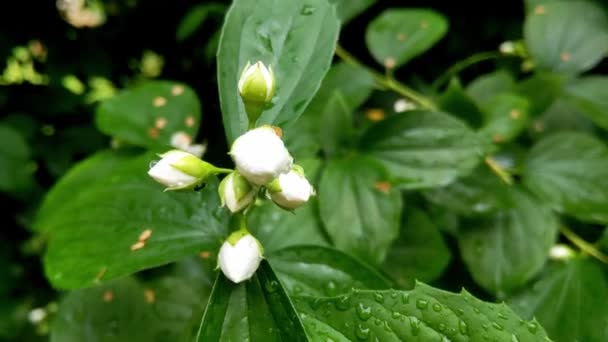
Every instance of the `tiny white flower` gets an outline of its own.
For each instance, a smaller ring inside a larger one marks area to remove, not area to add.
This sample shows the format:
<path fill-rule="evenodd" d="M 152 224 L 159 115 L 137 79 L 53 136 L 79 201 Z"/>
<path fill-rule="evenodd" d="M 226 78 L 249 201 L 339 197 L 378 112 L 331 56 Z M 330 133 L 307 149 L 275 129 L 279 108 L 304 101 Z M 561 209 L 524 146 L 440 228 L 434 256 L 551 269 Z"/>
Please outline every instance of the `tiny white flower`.
<path fill-rule="evenodd" d="M 166 186 L 168 190 L 175 190 L 192 188 L 206 181 L 209 175 L 226 172 L 230 172 L 231 170 L 218 168 L 211 164 L 206 162 L 187 152 L 179 150 L 172 150 L 160 155 L 161 160 L 155 163 L 148 172 L 148 175 L 161 184 Z"/>
<path fill-rule="evenodd" d="M 401 113 L 406 111 L 415 109 L 416 108 L 415 104 L 414 104 L 406 99 L 398 99 L 394 104 L 394 111 L 397 113 Z"/>
<path fill-rule="evenodd" d="M 41 308 L 35 308 L 28 313 L 28 319 L 31 323 L 36 324 L 40 323 L 41 322 L 47 317 L 47 313 L 45 309 Z"/>
<path fill-rule="evenodd" d="M 245 178 L 237 172 L 232 172 L 223 179 L 219 186 L 219 193 L 223 206 L 225 206 L 233 213 L 237 212 L 249 206 L 254 200 L 257 192 L 257 188 L 251 186 Z"/>
<path fill-rule="evenodd" d="M 314 189 L 302 172 L 301 168 L 295 168 L 289 172 L 279 175 L 279 177 L 269 184 L 268 193 L 272 200 L 278 205 L 286 209 L 296 209 L 308 201 L 315 193 Z"/>
<path fill-rule="evenodd" d="M 506 42 L 502 42 L 499 47 L 499 51 L 503 54 L 508 55 L 514 54 L 516 51 L 515 44 L 511 41 L 504 41 Z"/>
<path fill-rule="evenodd" d="M 256 185 L 263 185 L 273 180 L 281 174 L 289 171 L 293 163 L 293 159 L 286 148 L 282 140 L 270 126 L 264 126 L 249 131 L 237 138 L 233 144 L 231 149 L 230 154 L 236 165 L 237 170 L 250 182 Z"/>
<path fill-rule="evenodd" d="M 568 246 L 563 244 L 559 244 L 555 245 L 550 249 L 549 254 L 550 258 L 554 260 L 564 260 L 569 259 L 575 256 L 575 252 Z"/>
<path fill-rule="evenodd" d="M 270 101 L 274 95 L 276 87 L 274 75 L 271 67 L 266 67 L 266 65 L 260 61 L 252 65 L 249 62 L 244 68 L 238 83 L 238 89 L 244 101 L 250 101 L 264 103 Z"/>
<path fill-rule="evenodd" d="M 254 275 L 263 257 L 263 251 L 258 240 L 254 238 L 250 233 L 239 231 L 232 234 L 222 245 L 218 254 L 218 260 L 219 266 L 226 277 L 235 283 L 239 283 L 249 279 Z"/>

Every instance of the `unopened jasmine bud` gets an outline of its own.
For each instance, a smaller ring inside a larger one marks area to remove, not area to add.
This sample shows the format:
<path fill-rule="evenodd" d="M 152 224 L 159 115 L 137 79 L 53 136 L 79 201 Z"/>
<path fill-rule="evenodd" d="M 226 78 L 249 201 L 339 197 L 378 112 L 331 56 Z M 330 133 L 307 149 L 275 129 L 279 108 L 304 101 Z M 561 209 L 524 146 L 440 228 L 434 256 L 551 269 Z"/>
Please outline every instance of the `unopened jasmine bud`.
<path fill-rule="evenodd" d="M 239 92 L 244 103 L 249 119 L 251 125 L 255 124 L 257 120 L 267 104 L 271 101 L 275 93 L 276 85 L 274 74 L 271 67 L 267 67 L 263 62 L 259 61 L 252 65 L 248 62 L 242 73 L 238 85 Z"/>
<path fill-rule="evenodd" d="M 267 192 L 271 199 L 278 205 L 283 208 L 292 210 L 299 207 L 308 201 L 311 196 L 315 195 L 314 189 L 305 176 L 302 169 L 298 167 L 294 167 L 291 171 L 280 175 L 267 186 Z"/>
<path fill-rule="evenodd" d="M 263 249 L 259 241 L 245 230 L 240 230 L 230 235 L 226 241 L 222 245 L 218 254 L 218 263 L 221 270 L 227 278 L 235 283 L 239 283 L 249 279 L 254 275 L 263 257 Z"/>
<path fill-rule="evenodd" d="M 219 193 L 222 205 L 227 207 L 233 214 L 246 208 L 254 201 L 257 189 L 250 184 L 242 175 L 235 171 L 226 176 L 219 185 Z"/>
<path fill-rule="evenodd" d="M 521 41 L 505 41 L 499 45 L 499 50 L 503 55 L 518 56 L 524 58 L 528 57 L 527 50 L 524 43 Z"/>
<path fill-rule="evenodd" d="M 550 259 L 555 260 L 565 260 L 570 259 L 576 256 L 576 253 L 569 246 L 562 244 L 559 244 L 555 245 L 550 249 L 549 254 Z"/>
<path fill-rule="evenodd" d="M 160 155 L 161 160 L 154 164 L 148 172 L 148 175 L 161 184 L 165 185 L 168 190 L 176 190 L 193 188 L 200 184 L 205 182 L 209 176 L 215 174 L 228 171 L 227 170 L 218 168 L 206 162 L 187 152 L 179 150 L 172 150 Z"/>
<path fill-rule="evenodd" d="M 293 163 L 293 159 L 286 148 L 283 142 L 274 129 L 270 126 L 263 126 L 247 132 L 236 139 L 231 148 L 230 154 L 236 165 L 237 171 L 250 182 L 260 186 L 268 183 L 277 177 L 282 173 L 288 172 L 291 168 Z"/>

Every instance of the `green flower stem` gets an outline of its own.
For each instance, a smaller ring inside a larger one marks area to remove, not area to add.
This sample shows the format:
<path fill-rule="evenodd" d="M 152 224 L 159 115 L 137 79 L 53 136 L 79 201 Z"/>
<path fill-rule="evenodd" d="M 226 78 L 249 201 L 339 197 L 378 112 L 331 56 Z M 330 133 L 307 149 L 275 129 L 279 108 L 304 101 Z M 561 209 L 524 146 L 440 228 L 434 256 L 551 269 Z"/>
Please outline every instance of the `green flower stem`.
<path fill-rule="evenodd" d="M 519 57 L 512 55 L 506 55 L 499 52 L 493 51 L 489 51 L 487 52 L 483 52 L 472 55 L 454 64 L 445 72 L 437 79 L 433 82 L 432 87 L 435 90 L 439 90 L 439 88 L 448 82 L 453 76 L 458 74 L 468 67 L 483 61 L 509 57 Z"/>
<path fill-rule="evenodd" d="M 571 242 L 576 246 L 584 253 L 589 255 L 595 258 L 605 264 L 608 264 L 608 256 L 603 253 L 591 244 L 584 240 L 571 230 L 563 225 L 560 229 L 561 234 L 563 235 Z"/>
<path fill-rule="evenodd" d="M 233 172 L 234 171 L 233 169 L 219 168 L 215 168 L 214 171 L 215 173 L 220 174 L 228 174 Z"/>
<path fill-rule="evenodd" d="M 494 158 L 490 157 L 486 157 L 484 161 L 485 161 L 486 165 L 508 185 L 512 185 L 513 183 L 513 179 L 510 173 L 501 166 Z"/>
<path fill-rule="evenodd" d="M 426 109 L 435 110 L 437 106 L 430 99 L 401 83 L 394 79 L 390 74 L 384 75 L 376 71 L 365 65 L 349 52 L 340 45 L 337 44 L 335 54 L 348 64 L 362 68 L 371 74 L 379 85 L 385 88 L 395 92 L 411 100 Z"/>

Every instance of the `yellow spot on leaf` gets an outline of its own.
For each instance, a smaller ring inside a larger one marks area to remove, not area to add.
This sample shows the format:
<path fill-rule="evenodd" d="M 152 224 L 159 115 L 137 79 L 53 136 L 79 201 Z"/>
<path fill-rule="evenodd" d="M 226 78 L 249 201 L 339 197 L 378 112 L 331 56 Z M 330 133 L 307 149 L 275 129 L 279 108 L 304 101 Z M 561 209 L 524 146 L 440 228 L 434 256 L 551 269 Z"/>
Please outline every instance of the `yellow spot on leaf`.
<path fill-rule="evenodd" d="M 185 121 L 185 125 L 188 127 L 193 127 L 196 122 L 194 117 L 190 115 L 191 116 L 186 117 Z"/>
<path fill-rule="evenodd" d="M 389 193 L 391 189 L 391 185 L 389 182 L 383 181 L 382 182 L 378 182 L 374 184 L 374 188 L 384 193 Z"/>
<path fill-rule="evenodd" d="M 209 251 L 203 251 L 199 253 L 199 257 L 203 259 L 209 259 L 211 254 Z"/>
<path fill-rule="evenodd" d="M 152 230 L 150 229 L 146 229 L 140 234 L 139 239 L 140 242 L 144 242 L 150 238 L 152 234 Z"/>
<path fill-rule="evenodd" d="M 148 136 L 153 139 L 154 139 L 158 138 L 159 134 L 158 128 L 152 127 L 148 129 Z"/>
<path fill-rule="evenodd" d="M 166 98 L 162 97 L 163 96 L 159 96 L 155 98 L 154 97 L 153 104 L 156 107 L 161 107 L 165 105 L 166 105 L 167 101 Z"/>
<path fill-rule="evenodd" d="M 381 121 L 385 119 L 385 114 L 384 110 L 377 108 L 371 108 L 366 111 L 366 118 L 371 121 L 378 122 L 376 121 Z"/>
<path fill-rule="evenodd" d="M 389 57 L 384 60 L 384 64 L 385 68 L 390 69 L 391 69 L 395 68 L 396 64 L 396 62 L 395 58 L 391 57 Z"/>
<path fill-rule="evenodd" d="M 136 251 L 143 248 L 145 246 L 145 242 L 141 241 L 139 241 L 131 245 L 130 250 L 132 251 Z"/>
<path fill-rule="evenodd" d="M 107 271 L 107 269 L 106 267 L 102 267 L 102 268 L 96 276 L 95 278 L 95 282 L 97 282 L 101 281 L 101 280 Z"/>
<path fill-rule="evenodd" d="M 166 126 L 167 122 L 167 120 L 165 118 L 161 117 L 159 118 L 157 118 L 155 122 L 155 127 L 158 129 L 162 129 Z"/>
<path fill-rule="evenodd" d="M 112 301 L 114 297 L 114 295 L 112 291 L 110 290 L 106 290 L 103 295 L 103 298 L 104 302 L 108 303 Z"/>
<path fill-rule="evenodd" d="M 509 114 L 511 118 L 515 120 L 516 119 L 517 119 L 521 116 L 521 112 L 520 111 L 516 109 L 512 109 Z"/>
<path fill-rule="evenodd" d="M 560 59 L 565 62 L 566 62 L 570 61 L 572 57 L 570 53 L 566 52 L 562 52 L 560 55 Z"/>
<path fill-rule="evenodd" d="M 539 5 L 535 7 L 534 12 L 537 15 L 542 15 L 546 13 L 546 9 L 544 5 Z"/>
<path fill-rule="evenodd" d="M 503 136 L 499 134 L 495 134 L 493 137 L 493 142 L 496 143 L 500 143 L 504 141 L 504 137 Z"/>
<path fill-rule="evenodd" d="M 174 85 L 171 90 L 172 95 L 174 96 L 178 96 L 182 94 L 184 90 L 184 88 L 183 86 L 178 84 L 179 85 Z"/>
<path fill-rule="evenodd" d="M 155 301 L 155 292 L 151 289 L 145 289 L 144 291 L 144 295 L 145 301 L 149 304 L 153 304 Z"/>
<path fill-rule="evenodd" d="M 405 41 L 407 37 L 406 36 L 404 33 L 398 33 L 397 36 L 397 40 L 401 41 Z"/>

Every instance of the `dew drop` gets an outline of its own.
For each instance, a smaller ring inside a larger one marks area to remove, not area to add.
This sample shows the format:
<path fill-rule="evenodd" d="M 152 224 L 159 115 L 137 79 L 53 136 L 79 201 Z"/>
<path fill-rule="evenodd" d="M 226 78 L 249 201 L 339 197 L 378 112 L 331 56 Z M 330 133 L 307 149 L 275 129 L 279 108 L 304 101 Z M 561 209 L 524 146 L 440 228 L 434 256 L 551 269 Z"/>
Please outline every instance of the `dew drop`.
<path fill-rule="evenodd" d="M 428 301 L 423 299 L 418 299 L 416 303 L 416 307 L 421 310 L 425 310 L 426 309 L 428 305 Z"/>
<path fill-rule="evenodd" d="M 314 7 L 310 5 L 304 5 L 302 8 L 300 13 L 303 15 L 307 16 L 311 15 L 316 11 L 315 7 Z"/>
<path fill-rule="evenodd" d="M 480 310 L 478 308 L 474 308 L 474 312 L 478 314 L 480 313 Z"/>
<path fill-rule="evenodd" d="M 537 334 L 536 333 L 538 329 L 538 325 L 534 322 L 529 322 L 527 326 L 530 333 L 535 334 Z"/>
<path fill-rule="evenodd" d="M 511 338 L 511 342 L 520 342 L 519 338 L 515 335 L 513 334 Z"/>
<path fill-rule="evenodd" d="M 437 303 L 434 303 L 432 307 L 434 311 L 439 312 L 443 309 L 442 308 L 441 304 Z"/>
<path fill-rule="evenodd" d="M 498 317 L 501 319 L 506 320 L 508 320 L 508 316 L 503 313 L 498 313 Z"/>
<path fill-rule="evenodd" d="M 390 296 L 392 299 L 396 299 L 398 297 L 398 293 L 395 291 L 393 291 Z"/>
<path fill-rule="evenodd" d="M 498 324 L 497 322 L 493 322 L 492 325 L 496 330 L 502 331 L 504 329 L 502 325 Z"/>
<path fill-rule="evenodd" d="M 293 290 L 294 294 L 297 294 L 303 292 L 303 291 L 302 287 L 296 285 Z"/>
<path fill-rule="evenodd" d="M 438 329 L 440 332 L 444 332 L 446 328 L 446 325 L 444 323 L 440 323 L 438 327 Z"/>
<path fill-rule="evenodd" d="M 468 334 L 468 328 L 467 323 L 462 320 L 460 320 L 459 325 L 459 330 L 461 334 L 466 335 Z"/>
<path fill-rule="evenodd" d="M 405 304 L 409 304 L 409 295 L 408 293 L 404 293 L 401 298 L 402 303 Z"/>
<path fill-rule="evenodd" d="M 277 291 L 279 287 L 279 285 L 277 281 L 273 280 L 271 281 L 266 281 L 265 284 L 265 288 L 269 293 L 273 293 Z"/>
<path fill-rule="evenodd" d="M 320 298 L 315 298 L 310 304 L 311 308 L 314 310 L 318 310 L 320 307 L 322 303 L 322 299 Z"/>
<path fill-rule="evenodd" d="M 335 293 L 336 287 L 336 283 L 333 281 L 329 281 L 326 285 L 326 291 L 331 295 Z"/>
<path fill-rule="evenodd" d="M 415 317 L 410 317 L 410 323 L 411 331 L 413 336 L 417 336 L 420 332 L 420 321 Z"/>
<path fill-rule="evenodd" d="M 394 319 L 398 319 L 402 316 L 401 315 L 399 312 L 395 311 L 394 311 L 391 313 L 391 317 Z"/>
<path fill-rule="evenodd" d="M 375 301 L 381 304 L 384 303 L 384 297 L 381 293 L 378 293 L 374 294 L 374 297 Z"/>
<path fill-rule="evenodd" d="M 351 305 L 350 304 L 350 297 L 346 295 L 342 295 L 344 296 L 340 296 L 335 302 L 335 305 L 337 309 L 341 311 L 345 311 L 349 309 Z"/>
<path fill-rule="evenodd" d="M 371 307 L 367 306 L 362 303 L 359 303 L 356 308 L 356 311 L 358 316 L 362 321 L 366 321 L 371 317 L 372 313 Z"/>
<path fill-rule="evenodd" d="M 375 318 L 374 320 L 374 324 L 378 326 L 380 326 L 382 324 L 382 320 L 378 319 L 380 318 Z"/>
<path fill-rule="evenodd" d="M 358 324 L 356 330 L 356 335 L 359 340 L 366 340 L 368 339 L 370 334 L 370 330 L 369 328 L 362 325 L 362 324 Z"/>

